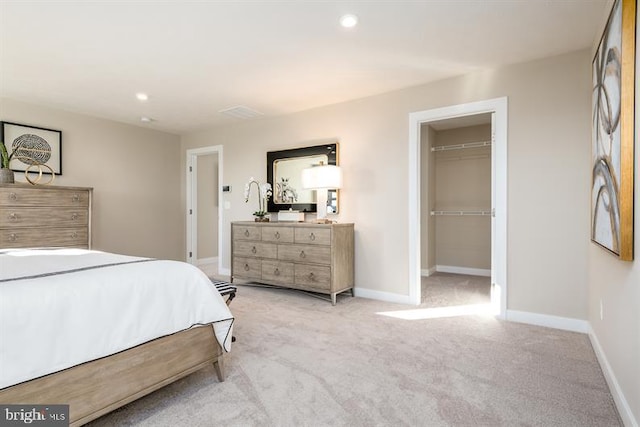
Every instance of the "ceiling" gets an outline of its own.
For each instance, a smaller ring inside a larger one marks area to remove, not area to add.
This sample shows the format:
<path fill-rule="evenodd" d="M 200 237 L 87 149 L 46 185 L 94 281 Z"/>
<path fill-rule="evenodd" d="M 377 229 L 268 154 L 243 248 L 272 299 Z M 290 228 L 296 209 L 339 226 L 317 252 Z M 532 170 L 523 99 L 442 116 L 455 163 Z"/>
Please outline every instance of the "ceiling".
<path fill-rule="evenodd" d="M 417 85 L 457 75 L 591 47 L 608 9 L 609 0 L 436 0 L 414 1 L 128 1 L 0 1 L 0 96 L 180 134 L 240 121 L 218 111 L 241 105 L 262 112 L 264 117 L 286 114 Z M 360 25 L 346 30 L 337 23 L 343 13 L 357 14 Z M 137 91 L 150 95 L 146 103 L 136 100 Z M 150 123 L 140 123 L 142 115 L 155 119 Z"/>

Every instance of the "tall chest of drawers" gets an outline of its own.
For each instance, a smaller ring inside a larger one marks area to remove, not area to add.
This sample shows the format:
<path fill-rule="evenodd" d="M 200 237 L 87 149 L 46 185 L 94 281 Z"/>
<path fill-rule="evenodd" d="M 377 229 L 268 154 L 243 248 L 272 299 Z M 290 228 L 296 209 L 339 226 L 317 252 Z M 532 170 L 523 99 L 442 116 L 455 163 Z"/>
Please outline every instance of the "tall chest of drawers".
<path fill-rule="evenodd" d="M 42 187 L 36 187 L 26 184 L 0 184 L 0 248 L 33 247 L 67 247 L 90 248 L 91 244 L 91 210 L 92 188 L 52 186 Z"/>
<path fill-rule="evenodd" d="M 336 304 L 336 295 L 347 290 L 353 291 L 354 283 L 354 224 L 325 224 L 274 222 L 232 222 L 232 252 L 231 278 L 244 280 L 331 295 L 332 304 Z"/>

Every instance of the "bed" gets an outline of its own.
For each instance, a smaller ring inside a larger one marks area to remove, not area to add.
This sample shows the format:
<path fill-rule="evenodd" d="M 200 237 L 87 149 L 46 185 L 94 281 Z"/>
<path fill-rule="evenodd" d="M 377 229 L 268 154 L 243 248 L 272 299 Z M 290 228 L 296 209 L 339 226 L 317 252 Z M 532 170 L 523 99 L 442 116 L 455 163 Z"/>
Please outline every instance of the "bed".
<path fill-rule="evenodd" d="M 230 350 L 233 318 L 221 296 L 203 273 L 194 266 L 180 262 L 127 256 L 76 248 L 0 248 L 0 404 L 70 404 L 70 426 L 79 426 L 208 365 L 213 364 L 220 382 L 224 380 L 223 354 Z"/>

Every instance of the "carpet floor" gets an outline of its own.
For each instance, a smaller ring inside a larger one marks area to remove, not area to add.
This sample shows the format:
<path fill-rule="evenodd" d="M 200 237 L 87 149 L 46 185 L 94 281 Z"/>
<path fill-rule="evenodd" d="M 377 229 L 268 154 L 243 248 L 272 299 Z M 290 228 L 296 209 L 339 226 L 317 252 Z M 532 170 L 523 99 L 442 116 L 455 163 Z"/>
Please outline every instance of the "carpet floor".
<path fill-rule="evenodd" d="M 421 316 L 433 307 L 488 302 L 488 280 L 436 274 L 423 284 L 424 304 L 413 307 L 340 295 L 336 307 L 327 302 L 298 292 L 240 285 L 231 309 L 236 319 L 234 335 L 238 338 L 225 360 L 227 380 L 220 384 L 212 367 L 206 368 L 92 422 L 91 426 L 490 426 L 618 426 L 622 425 L 587 335 L 503 321 L 484 315 L 452 316 Z M 447 280 L 455 285 L 447 291 Z"/>

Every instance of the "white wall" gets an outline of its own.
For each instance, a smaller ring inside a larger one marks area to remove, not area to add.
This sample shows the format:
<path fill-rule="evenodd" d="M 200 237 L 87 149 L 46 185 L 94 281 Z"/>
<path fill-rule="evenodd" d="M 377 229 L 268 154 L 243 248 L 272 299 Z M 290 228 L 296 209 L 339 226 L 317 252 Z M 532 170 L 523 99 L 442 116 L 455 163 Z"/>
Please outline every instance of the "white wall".
<path fill-rule="evenodd" d="M 178 136 L 143 128 L 18 102 L 7 99 L 0 99 L 0 120 L 53 129 L 62 130 L 62 149 L 63 175 L 55 177 L 54 185 L 64 185 L 93 187 L 93 248 L 127 254 L 174 259 L 182 259 L 184 255 L 184 227 L 179 226 L 183 220 L 180 199 L 180 144 Z M 24 180 L 22 174 L 18 174 L 17 179 Z"/>
<path fill-rule="evenodd" d="M 589 199 L 586 190 L 589 180 L 590 96 L 590 51 L 580 52 L 492 70 L 487 70 L 422 86 L 271 119 L 260 119 L 186 135 L 182 139 L 183 152 L 189 148 L 220 144 L 225 146 L 224 184 L 233 185 L 234 191 L 226 196 L 232 207 L 225 211 L 223 265 L 229 267 L 229 221 L 250 219 L 253 206 L 244 205 L 242 189 L 250 175 L 265 180 L 267 151 L 312 145 L 319 140 L 336 139 L 340 144 L 340 162 L 344 170 L 344 188 L 341 192 L 341 209 L 338 218 L 341 222 L 354 222 L 356 231 L 356 287 L 408 296 L 408 114 L 415 111 L 505 96 L 509 97 L 508 281 L 509 285 L 508 309 L 582 319 L 587 318 L 586 265 L 588 243 L 585 237 L 589 221 Z"/>

